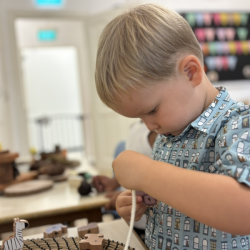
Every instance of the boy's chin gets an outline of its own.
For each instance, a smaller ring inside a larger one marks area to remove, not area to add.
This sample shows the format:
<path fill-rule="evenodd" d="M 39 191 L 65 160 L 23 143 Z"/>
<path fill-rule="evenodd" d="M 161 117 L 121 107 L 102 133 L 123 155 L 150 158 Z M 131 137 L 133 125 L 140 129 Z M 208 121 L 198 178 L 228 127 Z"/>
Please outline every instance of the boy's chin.
<path fill-rule="evenodd" d="M 166 136 L 171 135 L 170 133 L 164 133 L 162 134 Z"/>

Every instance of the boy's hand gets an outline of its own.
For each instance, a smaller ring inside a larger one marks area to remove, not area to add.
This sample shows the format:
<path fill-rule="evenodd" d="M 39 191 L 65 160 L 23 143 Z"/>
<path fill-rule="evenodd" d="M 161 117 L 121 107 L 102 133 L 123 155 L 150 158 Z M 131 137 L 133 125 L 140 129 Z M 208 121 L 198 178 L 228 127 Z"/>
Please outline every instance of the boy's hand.
<path fill-rule="evenodd" d="M 92 182 L 93 186 L 97 189 L 98 192 L 108 192 L 113 191 L 119 187 L 120 185 L 115 178 L 110 178 L 102 175 L 98 175 L 94 177 Z"/>
<path fill-rule="evenodd" d="M 133 151 L 127 150 L 119 154 L 112 164 L 115 174 L 115 176 L 119 183 L 125 188 L 131 190 L 143 190 L 143 186 L 150 178 L 150 171 L 148 170 L 152 169 L 153 161 L 152 159 L 142 154 Z"/>
<path fill-rule="evenodd" d="M 132 205 L 132 193 L 130 190 L 126 190 L 119 195 L 116 200 L 116 209 L 118 213 L 124 220 L 129 221 L 130 221 Z M 136 199 L 136 206 L 135 221 L 139 221 L 143 214 L 144 214 L 147 207 L 146 205 L 142 203 L 142 198 L 141 196 L 137 196 Z"/>

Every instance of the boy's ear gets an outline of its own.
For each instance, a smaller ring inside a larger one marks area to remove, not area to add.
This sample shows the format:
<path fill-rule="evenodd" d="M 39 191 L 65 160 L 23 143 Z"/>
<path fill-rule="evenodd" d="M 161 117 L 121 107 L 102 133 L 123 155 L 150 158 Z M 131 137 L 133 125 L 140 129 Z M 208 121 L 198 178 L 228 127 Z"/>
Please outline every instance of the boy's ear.
<path fill-rule="evenodd" d="M 188 55 L 182 59 L 179 65 L 179 73 L 180 71 L 181 75 L 184 75 L 188 81 L 192 82 L 193 86 L 195 86 L 199 85 L 202 81 L 203 73 L 203 69 L 197 57 L 196 57 L 192 55 Z"/>

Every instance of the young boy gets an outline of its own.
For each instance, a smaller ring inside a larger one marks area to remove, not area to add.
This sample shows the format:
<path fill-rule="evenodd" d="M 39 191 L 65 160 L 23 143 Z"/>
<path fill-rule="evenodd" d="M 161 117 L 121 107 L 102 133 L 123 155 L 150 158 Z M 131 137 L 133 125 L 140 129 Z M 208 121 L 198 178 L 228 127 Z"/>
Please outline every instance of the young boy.
<path fill-rule="evenodd" d="M 139 6 L 116 18 L 106 26 L 101 36 L 97 53 L 96 74 L 96 83 L 98 94 L 104 103 L 118 113 L 127 117 L 140 117 L 150 130 L 155 130 L 159 134 L 153 149 L 153 159 L 132 151 L 124 151 L 112 162 L 117 180 L 125 188 L 133 190 L 141 190 L 158 199 L 158 206 L 147 209 L 146 244 L 148 248 L 153 249 L 249 249 L 250 219 L 250 171 L 249 164 L 250 148 L 249 106 L 233 101 L 224 87 L 216 88 L 212 85 L 203 70 L 203 58 L 200 46 L 187 22 L 176 13 L 158 5 L 149 4 Z M 117 197 L 116 205 L 118 213 L 126 220 L 130 219 L 132 198 L 130 191 L 126 191 Z M 145 213 L 145 208 L 141 201 L 141 197 L 137 197 L 136 221 Z"/>

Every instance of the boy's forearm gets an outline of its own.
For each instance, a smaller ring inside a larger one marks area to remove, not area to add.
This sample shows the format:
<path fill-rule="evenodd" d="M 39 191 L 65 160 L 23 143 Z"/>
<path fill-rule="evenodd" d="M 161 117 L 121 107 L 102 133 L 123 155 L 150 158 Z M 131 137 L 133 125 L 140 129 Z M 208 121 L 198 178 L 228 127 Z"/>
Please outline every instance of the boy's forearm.
<path fill-rule="evenodd" d="M 215 228 L 232 234 L 241 235 L 250 234 L 250 224 L 247 222 L 250 221 L 250 188 L 244 185 L 239 183 L 234 179 L 232 177 L 183 169 L 167 163 L 151 160 L 150 164 L 147 163 L 138 167 L 144 170 L 142 176 L 139 176 L 145 181 L 139 182 L 141 186 L 140 189 L 152 196 L 176 209 L 186 215 L 202 223 Z"/>

